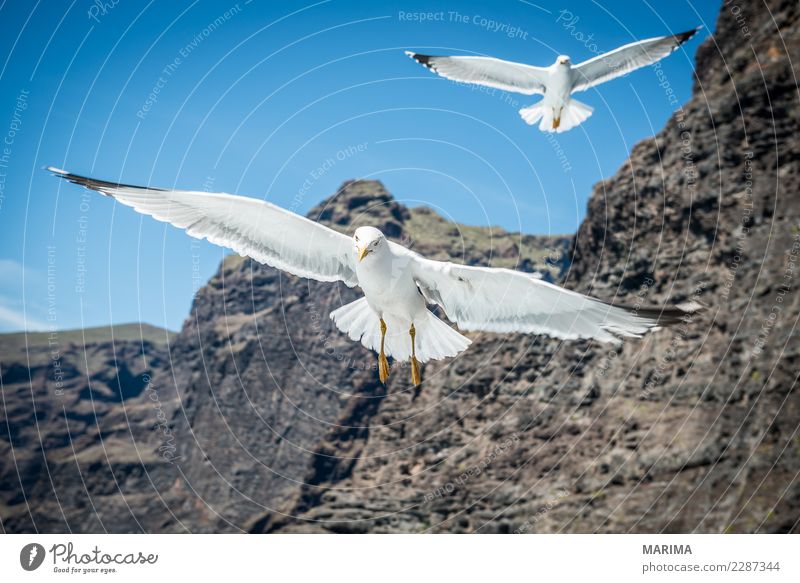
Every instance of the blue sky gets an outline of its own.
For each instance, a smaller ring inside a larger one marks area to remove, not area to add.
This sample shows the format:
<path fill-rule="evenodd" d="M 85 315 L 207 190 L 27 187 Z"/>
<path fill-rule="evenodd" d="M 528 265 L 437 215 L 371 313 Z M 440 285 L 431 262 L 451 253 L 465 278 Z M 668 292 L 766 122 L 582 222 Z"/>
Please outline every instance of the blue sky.
<path fill-rule="evenodd" d="M 676 107 L 660 84 L 666 79 L 680 104 L 690 97 L 694 51 L 713 30 L 720 2 L 653 1 L 645 2 L 364 2 L 337 0 L 322 2 L 143 2 L 82 0 L 73 2 L 4 2 L 0 7 L 0 140 L 0 233 L 0 331 L 60 329 L 141 321 L 177 330 L 187 315 L 194 292 L 215 272 L 225 251 L 45 174 L 45 164 L 131 183 L 232 192 L 262 198 L 302 213 L 334 192 L 344 180 L 359 177 L 380 178 L 398 199 L 410 205 L 427 204 L 453 221 L 542 234 L 573 233 L 583 218 L 592 185 L 617 171 L 636 142 L 657 132 Z M 539 99 L 460 86 L 430 74 L 401 53 L 406 48 L 432 53 L 484 54 L 541 65 L 550 64 L 559 53 L 579 61 L 633 40 L 687 30 L 701 23 L 706 29 L 663 62 L 661 79 L 649 67 L 580 95 L 596 112 L 585 124 L 553 140 L 522 122 L 516 110 Z"/>

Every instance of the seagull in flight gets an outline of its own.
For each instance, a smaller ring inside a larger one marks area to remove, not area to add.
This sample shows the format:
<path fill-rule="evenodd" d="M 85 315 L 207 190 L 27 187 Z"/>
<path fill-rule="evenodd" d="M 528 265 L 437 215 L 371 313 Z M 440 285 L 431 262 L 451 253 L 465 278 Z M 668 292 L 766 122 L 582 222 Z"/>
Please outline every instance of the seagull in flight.
<path fill-rule="evenodd" d="M 378 354 L 379 378 L 384 384 L 390 375 L 389 356 L 396 362 L 411 361 L 411 381 L 415 386 L 421 383 L 420 362 L 457 356 L 472 342 L 429 310 L 429 305 L 436 305 L 462 330 L 543 334 L 563 339 L 585 338 L 617 343 L 621 337 L 639 337 L 647 331 L 680 321 L 686 314 L 698 310 L 700 305 L 632 307 L 611 304 L 543 281 L 528 273 L 505 269 L 469 266 L 432 260 L 387 239 L 381 231 L 371 226 L 359 226 L 351 237 L 263 200 L 228 194 L 137 186 L 90 178 L 49 166 L 48 171 L 64 179 L 100 193 L 153 218 L 185 230 L 188 235 L 234 250 L 259 262 L 297 276 L 324 282 L 342 282 L 350 287 L 360 287 L 364 296 L 331 312 L 330 316 L 339 330 Z"/>
<path fill-rule="evenodd" d="M 697 33 L 700 27 L 691 31 L 634 42 L 573 66 L 570 56 L 560 55 L 550 67 L 538 67 L 489 57 L 471 56 L 433 56 L 406 51 L 407 55 L 444 78 L 463 83 L 472 83 L 526 95 L 543 94 L 543 99 L 531 106 L 523 108 L 519 112 L 524 121 L 530 125 L 539 122 L 539 130 L 546 132 L 564 132 L 580 124 L 591 116 L 593 108 L 573 98 L 571 94 L 583 91 L 658 61 L 671 53 Z"/>

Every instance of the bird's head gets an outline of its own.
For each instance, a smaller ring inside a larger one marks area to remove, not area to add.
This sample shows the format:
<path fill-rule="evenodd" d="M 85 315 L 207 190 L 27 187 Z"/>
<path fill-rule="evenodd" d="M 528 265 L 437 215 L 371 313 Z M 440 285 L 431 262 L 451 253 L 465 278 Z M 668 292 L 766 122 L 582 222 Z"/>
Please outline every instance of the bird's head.
<path fill-rule="evenodd" d="M 378 252 L 386 247 L 386 242 L 385 237 L 381 231 L 373 227 L 360 227 L 354 232 L 353 240 L 356 254 L 360 263 L 366 256 L 372 253 Z"/>
<path fill-rule="evenodd" d="M 569 56 L 565 55 L 559 55 L 556 61 L 556 64 L 561 65 L 569 65 L 571 64 L 571 60 Z"/>

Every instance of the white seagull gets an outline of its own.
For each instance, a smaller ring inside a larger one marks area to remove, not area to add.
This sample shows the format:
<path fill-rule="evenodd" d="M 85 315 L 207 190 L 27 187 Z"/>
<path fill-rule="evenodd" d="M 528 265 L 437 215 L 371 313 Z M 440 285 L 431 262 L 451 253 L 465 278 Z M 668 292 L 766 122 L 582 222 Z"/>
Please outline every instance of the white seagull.
<path fill-rule="evenodd" d="M 569 56 L 560 55 L 550 67 L 538 67 L 489 57 L 467 56 L 432 56 L 406 51 L 407 55 L 441 76 L 457 82 L 472 83 L 526 95 L 541 94 L 545 97 L 534 105 L 521 109 L 519 113 L 525 122 L 532 125 L 540 120 L 539 129 L 546 132 L 564 132 L 582 123 L 592 114 L 593 108 L 572 98 L 573 93 L 585 90 L 655 62 L 667 56 L 696 34 L 699 28 L 674 35 L 653 38 L 628 44 L 573 66 Z"/>
<path fill-rule="evenodd" d="M 647 308 L 619 306 L 547 283 L 527 273 L 505 269 L 469 266 L 431 260 L 389 240 L 376 228 L 368 226 L 358 227 L 351 237 L 265 201 L 229 194 L 135 186 L 84 177 L 51 167 L 46 169 L 71 182 L 96 191 L 138 211 L 185 230 L 188 235 L 232 249 L 239 254 L 294 275 L 325 282 L 343 281 L 348 287 L 360 286 L 365 296 L 330 313 L 338 329 L 378 354 L 380 380 L 385 383 L 389 376 L 389 356 L 397 362 L 411 361 L 412 383 L 421 383 L 419 363 L 458 355 L 472 342 L 431 312 L 427 304 L 436 304 L 463 330 L 544 334 L 565 339 L 589 338 L 609 342 L 619 341 L 619 337 L 638 337 L 649 330 L 679 321 L 685 314 L 698 310 L 699 305 Z"/>

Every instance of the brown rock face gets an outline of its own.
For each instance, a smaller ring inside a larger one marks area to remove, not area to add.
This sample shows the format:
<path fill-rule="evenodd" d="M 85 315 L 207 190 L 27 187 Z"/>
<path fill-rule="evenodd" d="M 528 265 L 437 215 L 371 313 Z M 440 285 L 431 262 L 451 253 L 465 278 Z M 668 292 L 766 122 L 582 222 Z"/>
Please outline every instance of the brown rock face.
<path fill-rule="evenodd" d="M 334 330 L 327 314 L 358 296 L 353 289 L 292 278 L 248 260 L 230 256 L 200 293 L 178 336 L 94 338 L 61 346 L 64 392 L 55 395 L 53 358 L 40 340 L 29 365 L 18 338 L 2 337 L 0 363 L 7 434 L 0 436 L 0 514 L 5 531 L 318 532 L 797 532 L 800 518 L 800 409 L 796 395 L 800 347 L 796 328 L 800 307 L 800 136 L 798 86 L 791 64 L 800 62 L 798 2 L 774 0 L 756 9 L 755 3 L 723 4 L 715 35 L 698 50 L 695 93 L 657 136 L 636 146 L 620 172 L 595 188 L 587 217 L 575 237 L 534 237 L 448 223 L 428 209 L 402 207 L 375 181 L 352 181 L 309 215 L 348 233 L 354 224 L 371 224 L 425 255 L 535 271 L 575 289 L 624 303 L 658 304 L 697 299 L 709 306 L 705 313 L 678 326 L 617 346 L 527 336 L 474 334 L 471 348 L 455 360 L 425 365 L 421 389 L 409 387 L 407 368 L 396 367 L 386 389 L 377 382 L 376 357 Z"/>

